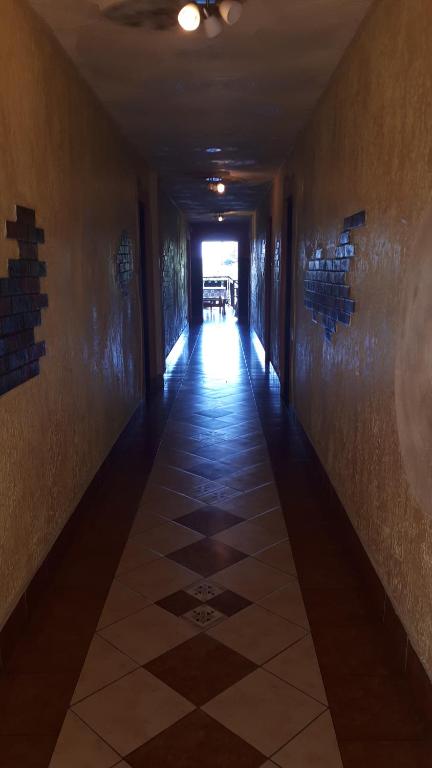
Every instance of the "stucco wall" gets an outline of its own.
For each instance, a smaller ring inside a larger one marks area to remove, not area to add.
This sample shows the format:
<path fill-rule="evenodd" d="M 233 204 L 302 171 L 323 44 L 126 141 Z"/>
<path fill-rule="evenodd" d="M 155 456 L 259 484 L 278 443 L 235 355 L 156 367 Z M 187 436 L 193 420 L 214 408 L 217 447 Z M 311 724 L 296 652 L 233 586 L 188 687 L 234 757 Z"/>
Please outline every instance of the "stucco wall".
<path fill-rule="evenodd" d="M 432 5 L 429 0 L 379 0 L 346 54 L 327 91 L 296 146 L 287 170 L 294 173 L 296 221 L 296 277 L 295 406 L 427 670 L 432 676 L 432 377 L 431 373 L 432 345 L 431 304 L 432 262 L 432 227 L 422 230 L 422 221 L 430 210 L 432 182 L 432 78 L 430 43 L 432 36 Z M 329 343 L 303 306 L 303 276 L 306 262 L 316 247 L 323 246 L 331 256 L 345 216 L 364 208 L 367 212 L 367 226 L 353 232 L 356 254 L 349 275 L 356 311 L 350 328 L 340 328 Z"/>
<path fill-rule="evenodd" d="M 115 283 L 114 257 L 122 230 L 127 230 L 133 241 L 137 267 L 137 180 L 133 160 L 119 134 L 45 28 L 21 0 L 2 0 L 0 32 L 0 137 L 1 157 L 0 196 L 0 226 L 3 232 L 5 219 L 15 219 L 15 203 L 36 208 L 37 224 L 45 230 L 46 244 L 40 247 L 40 258 L 47 262 L 48 274 L 41 287 L 49 296 L 49 308 L 43 312 L 42 327 L 36 330 L 37 339 L 47 341 L 47 356 L 41 360 L 41 375 L 0 398 L 0 627 L 38 567 L 140 399 L 141 385 L 141 341 L 139 284 L 136 272 L 125 297 Z M 7 259 L 18 257 L 17 243 L 0 238 L 0 274 L 7 275 Z"/>
<path fill-rule="evenodd" d="M 159 198 L 160 238 L 161 256 L 160 261 L 162 292 L 162 301 L 165 355 L 169 354 L 188 322 L 187 226 L 183 215 L 162 191 Z"/>

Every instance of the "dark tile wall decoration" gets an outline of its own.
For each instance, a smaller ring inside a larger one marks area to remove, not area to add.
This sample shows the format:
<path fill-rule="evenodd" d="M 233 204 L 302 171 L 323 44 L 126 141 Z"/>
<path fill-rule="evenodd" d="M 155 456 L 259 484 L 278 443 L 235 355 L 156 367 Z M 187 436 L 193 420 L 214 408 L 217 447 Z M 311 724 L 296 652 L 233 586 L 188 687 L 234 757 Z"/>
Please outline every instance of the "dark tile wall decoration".
<path fill-rule="evenodd" d="M 116 276 L 117 282 L 123 294 L 127 296 L 129 283 L 131 282 L 133 275 L 134 262 L 133 257 L 133 247 L 131 239 L 128 234 L 128 232 L 124 230 L 121 235 L 119 247 L 116 256 Z"/>
<path fill-rule="evenodd" d="M 17 205 L 16 212 L 16 221 L 6 221 L 6 237 L 18 241 L 19 258 L 9 260 L 8 269 L 8 277 L 0 278 L 0 396 L 39 374 L 39 360 L 45 353 L 45 342 L 35 342 L 34 328 L 41 324 L 41 309 L 48 307 L 48 296 L 40 293 L 40 278 L 46 277 L 46 264 L 38 260 L 38 245 L 44 243 L 44 231 L 36 226 L 35 211 Z"/>
<path fill-rule="evenodd" d="M 366 225 L 366 211 L 362 210 L 362 211 L 356 213 L 344 219 L 344 229 L 346 230 L 360 227 Z"/>
<path fill-rule="evenodd" d="M 351 261 L 355 254 L 355 246 L 350 241 L 350 230 L 345 230 L 340 236 L 338 244 L 331 258 L 327 256 L 322 248 L 316 250 L 313 257 L 308 263 L 308 268 L 305 273 L 304 288 L 304 303 L 306 308 L 312 311 L 312 320 L 324 328 L 326 337 L 330 339 L 337 329 L 337 322 L 346 326 L 350 325 L 351 317 L 355 310 L 355 303 L 351 298 L 351 290 L 347 283 L 347 274 L 350 268 Z"/>

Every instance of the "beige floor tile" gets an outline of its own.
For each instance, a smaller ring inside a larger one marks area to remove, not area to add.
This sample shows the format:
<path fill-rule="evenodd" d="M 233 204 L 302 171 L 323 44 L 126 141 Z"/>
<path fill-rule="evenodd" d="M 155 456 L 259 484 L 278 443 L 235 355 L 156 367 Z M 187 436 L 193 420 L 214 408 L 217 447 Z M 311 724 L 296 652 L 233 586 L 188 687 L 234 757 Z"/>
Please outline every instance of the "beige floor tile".
<path fill-rule="evenodd" d="M 293 577 L 283 573 L 252 558 L 248 558 L 228 568 L 221 571 L 217 574 L 217 582 L 252 601 L 258 601 L 262 599 L 266 596 L 286 585 Z"/>
<path fill-rule="evenodd" d="M 130 535 L 135 536 L 161 524 L 163 522 L 163 518 L 159 515 L 145 508 L 139 508 L 136 514 L 131 530 Z"/>
<path fill-rule="evenodd" d="M 309 628 L 309 624 L 300 588 L 298 582 L 292 577 L 285 587 L 258 600 L 261 605 L 271 611 L 294 623 L 307 629 Z"/>
<path fill-rule="evenodd" d="M 148 532 L 144 532 L 130 537 L 126 543 L 117 571 L 117 575 L 131 570 L 159 558 L 159 554 L 146 548 L 145 544 L 146 536 Z M 163 519 L 164 518 L 159 518 L 159 524 Z"/>
<path fill-rule="evenodd" d="M 268 531 L 278 535 L 284 538 L 287 536 L 287 530 L 285 521 L 282 512 L 279 508 L 277 508 L 252 518 L 252 522 L 256 525 L 263 528 Z"/>
<path fill-rule="evenodd" d="M 223 508 L 234 513 L 245 519 L 251 518 L 275 508 L 279 505 L 279 499 L 277 493 L 275 483 L 268 483 L 238 496 L 223 503 Z"/>
<path fill-rule="evenodd" d="M 192 637 L 200 631 L 191 623 L 179 618 L 155 605 L 150 605 L 142 611 L 101 631 L 100 636 L 141 665 L 144 664 Z"/>
<path fill-rule="evenodd" d="M 327 705 L 327 698 L 317 658 L 313 641 L 311 635 L 309 635 L 293 645 L 278 656 L 270 661 L 265 665 L 265 669 L 282 678 L 287 682 L 323 703 Z"/>
<path fill-rule="evenodd" d="M 119 579 L 122 583 L 131 588 L 144 595 L 152 601 L 156 601 L 187 586 L 194 581 L 200 579 L 198 575 L 184 568 L 171 560 L 162 558 L 120 576 Z"/>
<path fill-rule="evenodd" d="M 342 762 L 330 713 L 327 710 L 272 758 L 276 764 L 285 768 L 292 768 L 297 765 L 303 768 L 343 768 Z"/>
<path fill-rule="evenodd" d="M 286 538 L 286 531 L 282 536 L 271 532 L 260 526 L 254 525 L 254 522 L 246 521 L 230 528 L 217 534 L 212 537 L 241 551 L 247 554 L 252 555 L 278 542 L 282 539 Z"/>
<path fill-rule="evenodd" d="M 187 495 L 193 498 L 199 499 L 206 493 L 216 489 L 219 485 L 212 481 L 182 470 L 171 467 L 167 467 L 157 473 L 154 478 L 157 483 L 176 492 Z"/>
<path fill-rule="evenodd" d="M 202 708 L 206 712 L 269 757 L 297 733 L 304 728 L 324 710 L 323 706 L 262 669 L 258 669 L 254 672 L 218 696 Z"/>
<path fill-rule="evenodd" d="M 118 764 L 119 756 L 101 739 L 73 712 L 68 711 L 50 763 L 48 768 L 110 768 Z"/>
<path fill-rule="evenodd" d="M 197 464 L 197 456 L 188 452 L 167 447 L 161 448 L 156 457 L 155 466 L 171 466 L 187 470 L 191 467 Z"/>
<path fill-rule="evenodd" d="M 231 475 L 227 481 L 229 485 L 240 490 L 246 491 L 251 490 L 264 484 L 273 481 L 273 477 L 270 466 L 266 461 L 248 468 L 244 468 L 234 474 Z"/>
<path fill-rule="evenodd" d="M 75 703 L 132 671 L 137 667 L 136 662 L 126 656 L 104 640 L 100 636 L 95 636 L 91 644 L 71 703 Z"/>
<path fill-rule="evenodd" d="M 166 522 L 141 535 L 142 541 L 149 550 L 153 550 L 161 555 L 165 555 L 200 540 L 203 536 L 198 533 L 173 522 Z"/>
<path fill-rule="evenodd" d="M 138 512 L 139 518 L 136 522 L 136 533 L 149 528 L 140 528 L 141 519 L 145 523 L 145 512 L 156 513 L 164 518 L 171 519 L 175 519 L 196 509 L 201 506 L 200 502 L 185 495 L 150 483 L 147 487 L 140 503 Z M 160 524 L 159 520 L 156 524 Z"/>
<path fill-rule="evenodd" d="M 258 463 L 268 460 L 268 453 L 265 447 L 258 446 L 247 450 L 236 453 L 229 461 L 230 466 L 235 466 L 241 468 L 254 466 Z"/>
<path fill-rule="evenodd" d="M 193 706 L 170 688 L 143 669 L 138 669 L 78 704 L 74 708 L 78 715 L 123 757 L 193 710 Z"/>
<path fill-rule="evenodd" d="M 257 664 L 262 664 L 304 636 L 304 630 L 296 625 L 292 624 L 284 619 L 263 609 L 258 604 L 249 607 L 208 631 L 209 635 L 235 650 Z"/>
<path fill-rule="evenodd" d="M 98 629 L 105 627 L 140 610 L 149 604 L 149 600 L 145 597 L 134 590 L 116 580 L 114 580 L 103 609 L 98 625 Z"/>
<path fill-rule="evenodd" d="M 291 575 L 296 576 L 296 570 L 292 550 L 289 541 L 285 540 L 278 543 L 262 551 L 255 554 L 254 557 L 268 565 Z"/>

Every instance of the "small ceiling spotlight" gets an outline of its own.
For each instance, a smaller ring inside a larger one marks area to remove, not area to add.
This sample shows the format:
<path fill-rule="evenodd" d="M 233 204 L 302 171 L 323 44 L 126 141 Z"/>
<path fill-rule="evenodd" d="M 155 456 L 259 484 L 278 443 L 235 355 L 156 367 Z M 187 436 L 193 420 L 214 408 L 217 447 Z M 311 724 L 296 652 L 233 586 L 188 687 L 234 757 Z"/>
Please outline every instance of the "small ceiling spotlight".
<path fill-rule="evenodd" d="M 201 21 L 201 13 L 199 8 L 196 3 L 188 3 L 181 9 L 178 15 L 178 21 L 183 30 L 190 32 L 195 31 L 199 28 Z"/>
<path fill-rule="evenodd" d="M 224 218 L 222 214 L 219 214 L 217 218 L 218 222 L 222 223 L 224 220 Z"/>
<path fill-rule="evenodd" d="M 216 186 L 216 190 L 218 194 L 223 195 L 225 192 L 226 188 L 224 183 L 222 182 L 218 182 Z"/>

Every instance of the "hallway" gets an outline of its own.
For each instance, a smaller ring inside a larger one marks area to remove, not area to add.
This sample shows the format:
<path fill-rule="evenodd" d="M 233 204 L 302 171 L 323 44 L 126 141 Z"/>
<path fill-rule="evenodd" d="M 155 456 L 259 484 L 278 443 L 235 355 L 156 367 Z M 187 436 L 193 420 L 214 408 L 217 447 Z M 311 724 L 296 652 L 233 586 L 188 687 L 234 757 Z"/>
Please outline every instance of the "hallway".
<path fill-rule="evenodd" d="M 0 25 L 0 768 L 395 768 L 432 768 L 432 275 L 432 139 L 431 0 L 1 0 Z"/>
<path fill-rule="evenodd" d="M 338 768 L 341 762 L 299 587 L 295 567 L 237 329 L 232 317 L 224 323 L 215 311 L 211 322 L 204 324 L 164 431 L 159 450 L 68 712 L 50 768 L 91 765 L 95 768 L 108 768 L 124 758 L 122 765 L 176 768 L 252 768 L 264 765 L 319 765 Z"/>
<path fill-rule="evenodd" d="M 393 662 L 380 618 L 368 599 L 363 577 L 347 545 L 347 536 L 333 500 L 320 479 L 316 458 L 295 417 L 280 401 L 277 377 L 264 363 L 259 342 L 229 316 L 225 319 L 215 310 L 203 326 L 184 334 L 174 351 L 166 377 L 165 394 L 148 406 L 149 419 L 132 423 L 109 459 L 105 472 L 84 497 L 83 513 L 67 551 L 54 566 L 52 588 L 42 584 L 31 624 L 10 661 L 8 678 L 0 682 L 0 703 L 4 706 L 0 742 L 9 748 L 1 752 L 0 765 L 46 766 L 61 728 L 50 768 L 108 768 L 112 766 L 202 768 L 270 767 L 337 768 L 353 768 L 387 765 L 429 767 L 432 753 L 429 730 L 418 712 L 405 681 Z M 153 432 L 152 442 L 143 449 L 142 440 Z M 150 472 L 143 494 L 138 489 Z"/>

